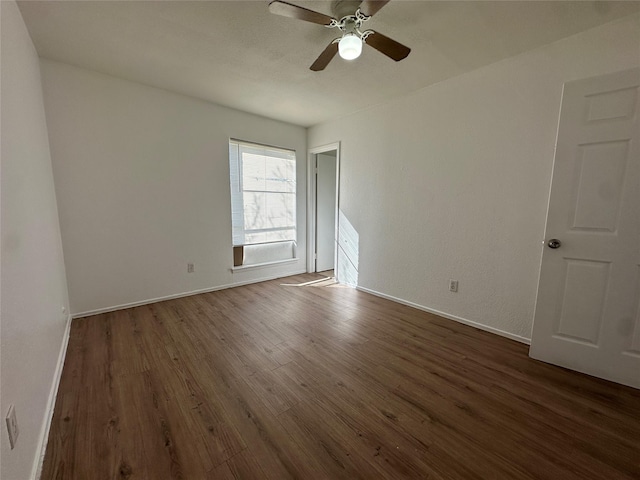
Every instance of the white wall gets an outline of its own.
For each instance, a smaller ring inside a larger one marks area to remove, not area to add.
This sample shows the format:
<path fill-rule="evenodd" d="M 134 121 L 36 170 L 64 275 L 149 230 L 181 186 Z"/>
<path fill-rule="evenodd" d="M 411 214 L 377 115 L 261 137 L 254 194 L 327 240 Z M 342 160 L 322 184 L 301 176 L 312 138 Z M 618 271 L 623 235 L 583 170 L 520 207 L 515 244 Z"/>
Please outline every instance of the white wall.
<path fill-rule="evenodd" d="M 359 235 L 359 286 L 527 339 L 531 331 L 563 82 L 634 67 L 640 64 L 640 17 L 635 15 L 421 90 L 398 100 L 311 128 L 308 137 L 310 147 L 341 141 L 341 166 L 340 207 Z M 448 292 L 448 279 L 459 279 L 459 293 Z"/>
<path fill-rule="evenodd" d="M 174 295 L 304 271 L 306 263 L 305 220 L 306 132 L 303 128 L 217 106 L 206 102 L 52 61 L 42 61 L 43 85 L 72 312 L 76 314 Z M 298 162 L 298 262 L 281 266 L 231 273 L 232 257 L 228 145 L 231 138 L 296 149 Z M 195 263 L 195 273 L 187 273 L 187 262 Z"/>
<path fill-rule="evenodd" d="M 48 403 L 56 375 L 56 366 L 63 343 L 68 315 L 62 313 L 62 307 L 68 309 L 67 291 L 43 102 L 38 58 L 15 2 L 1 1 L 0 5 L 1 25 L 1 162 L 0 171 L 1 239 L 0 312 L 1 350 L 0 395 L 1 431 L 1 459 L 0 478 L 10 480 L 23 480 L 32 477 L 39 455 L 41 442 L 48 415 Z M 4 418 L 11 403 L 15 405 L 20 431 L 16 449 L 10 450 Z"/>

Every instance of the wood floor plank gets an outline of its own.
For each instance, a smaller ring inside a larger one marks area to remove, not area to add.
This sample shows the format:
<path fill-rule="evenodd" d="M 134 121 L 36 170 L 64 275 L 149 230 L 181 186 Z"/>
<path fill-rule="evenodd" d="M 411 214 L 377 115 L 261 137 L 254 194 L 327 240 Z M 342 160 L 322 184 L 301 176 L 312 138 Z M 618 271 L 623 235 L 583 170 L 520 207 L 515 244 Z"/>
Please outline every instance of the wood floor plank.
<path fill-rule="evenodd" d="M 284 383 L 278 381 L 277 377 L 270 371 L 257 371 L 244 379 L 249 385 L 256 395 L 274 415 L 278 415 L 300 402 L 300 398 Z"/>
<path fill-rule="evenodd" d="M 273 479 L 497 479 L 630 480 L 640 478 L 640 391 L 528 359 L 525 345 L 353 289 L 331 286 L 292 286 L 323 278 L 315 273 L 290 277 L 73 320 L 41 479 L 182 479 L 186 480 Z"/>
<path fill-rule="evenodd" d="M 175 447 L 175 441 L 163 418 L 165 414 L 162 410 L 162 405 L 157 403 L 152 406 L 150 400 L 154 394 L 149 372 L 135 374 L 126 374 L 119 377 L 116 386 L 119 416 L 113 419 L 117 436 L 117 462 L 115 473 L 122 478 L 133 479 L 142 479 L 162 476 L 168 479 L 180 479 L 184 473 Z"/>
<path fill-rule="evenodd" d="M 112 371 L 114 375 L 122 375 L 132 373 L 140 373 L 149 369 L 149 363 L 145 352 L 136 338 L 139 334 L 139 332 L 136 320 L 131 316 L 129 310 L 123 310 L 112 313 L 114 314 L 110 321 L 112 338 L 118 339 L 113 344 Z"/>
<path fill-rule="evenodd" d="M 234 426 L 238 429 L 253 453 L 253 457 L 264 472 L 267 478 L 279 479 L 300 478 L 313 478 L 313 472 L 309 470 L 308 465 L 304 458 L 297 455 L 298 447 L 293 441 L 277 420 L 255 395 L 248 385 L 241 379 L 232 380 L 233 387 L 222 394 L 223 402 L 233 421 Z"/>
<path fill-rule="evenodd" d="M 625 443 L 624 438 L 632 438 L 640 436 L 637 423 L 619 422 L 616 411 L 601 412 L 596 404 L 591 403 L 588 408 L 584 406 L 585 398 L 569 399 L 550 391 L 541 384 L 529 381 L 512 368 L 505 368 L 503 362 L 494 363 L 484 357 L 480 362 L 467 356 L 457 363 L 455 357 L 436 355 L 430 355 L 428 365 L 419 359 L 427 357 L 422 353 L 405 360 L 403 366 L 398 365 L 400 352 L 411 352 L 406 343 L 396 347 L 393 353 L 386 356 L 392 360 L 387 365 L 394 370 L 395 378 L 407 376 L 414 381 L 419 381 L 415 374 L 426 372 L 436 376 L 436 384 L 439 379 L 447 380 L 455 386 L 464 388 L 463 394 L 473 394 L 472 384 L 486 392 L 497 401 L 499 397 L 503 399 L 503 407 L 515 408 L 519 407 L 522 412 L 535 408 L 541 411 L 551 409 L 562 414 L 563 418 L 569 416 L 573 417 L 572 423 L 579 423 L 582 434 L 587 433 L 591 439 L 599 430 L 603 446 L 612 449 L 612 453 L 619 449 L 618 441 Z M 380 347 L 371 355 L 376 358 L 385 358 L 381 344 L 372 343 L 367 345 L 368 349 Z M 602 423 L 601 419 L 602 415 L 607 415 L 608 427 L 616 427 L 603 432 L 599 427 Z M 462 365 L 465 369 L 453 368 L 456 364 Z M 386 342 L 384 348 L 390 347 L 390 342 Z M 565 427 L 566 432 L 571 432 L 571 428 Z M 416 365 L 420 365 L 422 369 L 415 369 Z M 619 432 L 625 432 L 621 439 Z M 577 410 L 581 415 L 574 415 Z M 551 415 L 543 415 L 544 419 Z M 537 402 L 531 399 L 538 398 Z"/>
<path fill-rule="evenodd" d="M 206 479 L 209 480 L 236 480 L 237 477 L 234 474 L 227 462 L 225 462 L 212 470 L 207 474 Z"/>
<path fill-rule="evenodd" d="M 320 465 L 315 468 L 317 478 L 344 479 L 356 479 L 381 478 L 381 472 L 373 466 L 354 443 L 357 443 L 352 432 L 345 435 L 344 430 L 339 427 L 335 418 L 324 416 L 319 416 L 320 408 L 311 401 L 304 401 L 279 416 L 279 421 L 290 434 L 301 446 L 306 456 Z"/>
<path fill-rule="evenodd" d="M 226 462 L 228 467 L 232 474 L 232 478 L 239 480 L 262 479 L 267 477 L 267 476 L 258 463 L 255 456 L 252 453 L 250 449 L 246 449 L 241 452 L 230 459 Z"/>

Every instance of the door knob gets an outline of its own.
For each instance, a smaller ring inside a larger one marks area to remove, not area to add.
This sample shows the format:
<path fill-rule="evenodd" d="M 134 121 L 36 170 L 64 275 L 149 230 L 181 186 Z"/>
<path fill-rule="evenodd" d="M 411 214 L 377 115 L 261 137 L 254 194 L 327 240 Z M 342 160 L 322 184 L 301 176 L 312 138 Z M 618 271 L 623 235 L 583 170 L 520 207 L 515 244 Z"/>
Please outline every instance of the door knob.
<path fill-rule="evenodd" d="M 562 244 L 560 240 L 558 239 L 550 239 L 547 244 L 549 248 L 554 249 L 555 249 L 559 248 Z"/>

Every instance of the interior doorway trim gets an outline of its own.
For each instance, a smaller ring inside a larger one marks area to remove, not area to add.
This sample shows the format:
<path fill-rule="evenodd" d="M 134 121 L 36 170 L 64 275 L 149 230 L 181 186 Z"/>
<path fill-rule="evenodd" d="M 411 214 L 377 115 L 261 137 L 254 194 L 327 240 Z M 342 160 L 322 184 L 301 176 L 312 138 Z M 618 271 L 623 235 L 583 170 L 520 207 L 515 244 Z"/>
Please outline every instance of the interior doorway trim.
<path fill-rule="evenodd" d="M 315 259 L 316 245 L 316 168 L 315 164 L 316 155 L 332 151 L 336 151 L 336 201 L 335 224 L 335 235 L 337 240 L 338 228 L 338 218 L 340 187 L 340 142 L 333 143 L 311 148 L 308 150 L 307 165 L 307 265 L 307 273 L 315 272 L 316 258 Z M 334 273 L 337 277 L 337 258 L 334 258 Z"/>

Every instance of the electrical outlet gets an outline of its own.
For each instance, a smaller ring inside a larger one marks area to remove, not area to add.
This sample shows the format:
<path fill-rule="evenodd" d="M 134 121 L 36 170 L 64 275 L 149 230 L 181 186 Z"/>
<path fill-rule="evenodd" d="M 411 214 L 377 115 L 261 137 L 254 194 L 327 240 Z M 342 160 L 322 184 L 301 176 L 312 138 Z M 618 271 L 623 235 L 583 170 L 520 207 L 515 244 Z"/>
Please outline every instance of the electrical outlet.
<path fill-rule="evenodd" d="M 19 431 L 16 414 L 15 410 L 14 405 L 10 405 L 6 418 L 6 422 L 10 444 L 10 448 L 13 449 L 15 447 L 19 433 Z"/>
<path fill-rule="evenodd" d="M 189 273 L 193 273 L 194 271 L 194 264 L 192 263 L 188 263 L 187 266 L 187 272 Z"/>
<path fill-rule="evenodd" d="M 449 283 L 449 291 L 452 292 L 458 292 L 458 281 L 456 280 L 451 280 L 450 278 Z"/>

